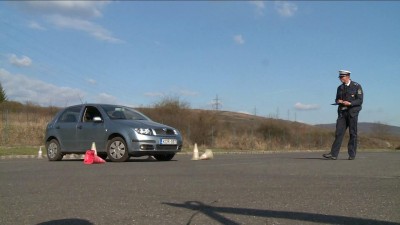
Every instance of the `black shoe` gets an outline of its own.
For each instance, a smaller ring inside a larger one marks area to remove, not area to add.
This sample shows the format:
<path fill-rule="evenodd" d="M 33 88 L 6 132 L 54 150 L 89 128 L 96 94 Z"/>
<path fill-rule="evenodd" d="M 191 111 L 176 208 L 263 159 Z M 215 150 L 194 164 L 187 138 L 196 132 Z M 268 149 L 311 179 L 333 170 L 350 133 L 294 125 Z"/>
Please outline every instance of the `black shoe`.
<path fill-rule="evenodd" d="M 355 158 L 356 157 L 349 156 L 348 160 L 354 160 Z"/>
<path fill-rule="evenodd" d="M 323 154 L 323 157 L 328 159 L 335 160 L 338 158 L 334 156 L 330 153 L 327 154 Z"/>

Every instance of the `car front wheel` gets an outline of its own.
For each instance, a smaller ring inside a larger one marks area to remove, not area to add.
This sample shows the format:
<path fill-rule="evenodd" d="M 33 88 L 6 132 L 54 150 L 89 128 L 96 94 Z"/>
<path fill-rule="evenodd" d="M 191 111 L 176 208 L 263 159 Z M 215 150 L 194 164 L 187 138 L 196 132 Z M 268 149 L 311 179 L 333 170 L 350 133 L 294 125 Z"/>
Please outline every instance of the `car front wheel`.
<path fill-rule="evenodd" d="M 158 155 L 154 155 L 154 159 L 155 158 L 159 161 L 169 161 L 173 158 L 175 154 L 162 154 Z"/>
<path fill-rule="evenodd" d="M 49 161 L 59 161 L 61 160 L 63 156 L 61 152 L 61 148 L 59 142 L 55 139 L 53 139 L 48 142 L 46 147 L 47 149 L 47 156 Z"/>
<path fill-rule="evenodd" d="M 107 154 L 109 159 L 113 162 L 120 162 L 127 161 L 129 158 L 128 149 L 126 143 L 123 138 L 119 137 L 112 138 L 114 139 L 109 140 L 107 147 Z"/>

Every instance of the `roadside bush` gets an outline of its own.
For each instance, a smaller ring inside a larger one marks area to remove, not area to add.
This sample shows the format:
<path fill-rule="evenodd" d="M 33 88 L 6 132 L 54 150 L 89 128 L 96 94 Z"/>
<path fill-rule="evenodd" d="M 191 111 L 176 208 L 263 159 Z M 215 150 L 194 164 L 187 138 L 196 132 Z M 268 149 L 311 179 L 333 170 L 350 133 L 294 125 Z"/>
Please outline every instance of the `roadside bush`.
<path fill-rule="evenodd" d="M 208 146 L 215 146 L 215 140 L 218 135 L 219 128 L 217 119 L 216 112 L 212 111 L 200 110 L 191 114 L 189 118 L 187 125 L 186 123 L 187 128 L 186 136 L 190 143 L 188 143 L 192 145 L 195 143 Z"/>
<path fill-rule="evenodd" d="M 284 124 L 276 121 L 267 121 L 262 124 L 261 124 L 257 130 L 262 136 L 265 140 L 271 140 L 273 139 L 281 141 L 287 141 L 290 139 L 291 135 L 290 129 Z"/>

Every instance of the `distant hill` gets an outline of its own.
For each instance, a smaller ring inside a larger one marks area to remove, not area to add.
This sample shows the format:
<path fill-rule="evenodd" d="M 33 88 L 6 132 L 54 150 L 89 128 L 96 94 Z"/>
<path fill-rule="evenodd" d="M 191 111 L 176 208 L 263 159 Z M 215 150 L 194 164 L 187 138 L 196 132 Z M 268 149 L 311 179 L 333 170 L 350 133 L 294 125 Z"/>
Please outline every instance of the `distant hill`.
<path fill-rule="evenodd" d="M 371 135 L 376 134 L 383 134 L 395 136 L 400 136 L 400 127 L 382 124 L 377 123 L 373 123 L 361 122 L 358 125 L 358 129 L 359 133 L 367 134 Z M 318 124 L 314 126 L 318 127 L 323 128 L 331 130 L 335 130 L 335 128 L 336 124 Z"/>
<path fill-rule="evenodd" d="M 313 127 L 326 129 L 330 131 L 335 131 L 336 123 L 328 124 L 318 124 L 313 126 L 311 125 L 290 121 L 277 119 L 268 118 L 260 116 L 257 116 L 235 112 L 225 111 L 219 111 L 219 117 L 220 121 L 231 122 L 237 124 L 250 125 L 259 124 L 266 121 L 270 120 L 279 121 L 283 124 L 286 124 L 290 126 L 301 126 L 311 128 Z M 383 135 L 400 136 L 400 127 L 376 123 L 360 122 L 358 125 L 358 129 L 359 133 L 370 135 L 378 134 Z"/>

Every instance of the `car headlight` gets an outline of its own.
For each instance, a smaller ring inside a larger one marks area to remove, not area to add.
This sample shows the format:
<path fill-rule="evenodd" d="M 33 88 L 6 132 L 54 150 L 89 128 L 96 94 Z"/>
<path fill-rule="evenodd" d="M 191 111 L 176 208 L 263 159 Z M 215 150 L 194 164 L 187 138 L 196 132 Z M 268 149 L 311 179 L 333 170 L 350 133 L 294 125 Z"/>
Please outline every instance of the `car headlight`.
<path fill-rule="evenodd" d="M 133 129 L 139 134 L 146 135 L 152 135 L 152 130 L 148 128 L 137 128 Z"/>

